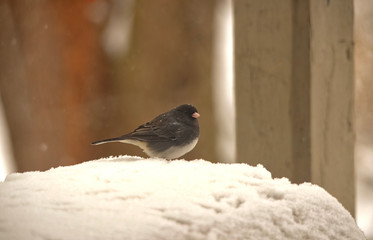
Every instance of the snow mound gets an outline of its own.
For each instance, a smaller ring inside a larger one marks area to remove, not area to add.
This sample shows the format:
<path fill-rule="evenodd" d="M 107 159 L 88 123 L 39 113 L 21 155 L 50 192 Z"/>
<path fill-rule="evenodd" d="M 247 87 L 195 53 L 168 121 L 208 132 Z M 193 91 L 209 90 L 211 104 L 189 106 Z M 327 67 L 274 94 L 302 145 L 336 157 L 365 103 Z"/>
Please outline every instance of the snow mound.
<path fill-rule="evenodd" d="M 159 159 L 144 159 L 136 157 L 123 156 L 114 158 L 101 159 L 67 167 L 60 167 L 43 172 L 31 172 L 11 174 L 0 185 L 0 239 L 127 239 L 157 239 L 181 240 L 188 239 L 228 239 L 366 239 L 352 217 L 337 200 L 320 187 L 307 183 L 299 185 L 291 184 L 286 178 L 272 179 L 270 173 L 260 165 L 253 167 L 246 164 L 215 164 L 201 160 L 188 162 L 183 160 L 167 161 Z"/>

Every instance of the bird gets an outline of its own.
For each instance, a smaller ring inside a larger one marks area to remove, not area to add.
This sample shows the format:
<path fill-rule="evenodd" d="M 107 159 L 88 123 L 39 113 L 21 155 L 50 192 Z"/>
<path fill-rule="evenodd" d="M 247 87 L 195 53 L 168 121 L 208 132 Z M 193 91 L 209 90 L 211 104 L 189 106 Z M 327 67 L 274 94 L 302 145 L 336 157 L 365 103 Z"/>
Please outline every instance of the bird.
<path fill-rule="evenodd" d="M 152 158 L 175 159 L 180 157 L 192 150 L 197 144 L 199 137 L 199 126 L 198 119 L 200 115 L 195 107 L 189 104 L 184 104 L 159 115 L 150 121 L 137 127 L 135 130 L 127 134 L 117 137 L 92 142 L 93 145 L 97 145 L 112 142 L 120 142 L 135 145 L 141 148 L 148 156 Z"/>

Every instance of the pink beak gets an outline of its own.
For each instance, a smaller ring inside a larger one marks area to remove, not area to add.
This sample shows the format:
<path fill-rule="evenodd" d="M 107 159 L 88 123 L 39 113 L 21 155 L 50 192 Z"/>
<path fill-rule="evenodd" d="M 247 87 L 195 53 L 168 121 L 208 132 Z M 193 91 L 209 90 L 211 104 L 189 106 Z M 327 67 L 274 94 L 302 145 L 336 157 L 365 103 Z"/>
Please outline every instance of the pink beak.
<path fill-rule="evenodd" d="M 198 112 L 194 112 L 192 115 L 193 118 L 198 119 L 196 118 L 200 117 L 200 114 Z"/>

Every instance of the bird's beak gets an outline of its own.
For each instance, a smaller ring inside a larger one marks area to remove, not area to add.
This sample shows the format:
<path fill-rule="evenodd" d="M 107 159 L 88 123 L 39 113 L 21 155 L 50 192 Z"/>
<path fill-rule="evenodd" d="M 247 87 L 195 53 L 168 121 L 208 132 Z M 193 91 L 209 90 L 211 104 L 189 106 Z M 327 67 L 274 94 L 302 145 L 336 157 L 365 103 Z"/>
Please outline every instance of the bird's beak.
<path fill-rule="evenodd" d="M 194 112 L 192 115 L 193 118 L 198 119 L 196 118 L 200 117 L 200 114 L 198 112 Z"/>

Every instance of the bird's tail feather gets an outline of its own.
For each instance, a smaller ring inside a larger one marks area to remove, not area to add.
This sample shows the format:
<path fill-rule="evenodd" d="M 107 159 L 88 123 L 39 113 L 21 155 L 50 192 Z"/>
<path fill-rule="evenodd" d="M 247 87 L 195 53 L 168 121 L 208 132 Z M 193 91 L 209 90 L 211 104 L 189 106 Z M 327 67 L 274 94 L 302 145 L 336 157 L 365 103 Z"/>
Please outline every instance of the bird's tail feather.
<path fill-rule="evenodd" d="M 111 138 L 97 141 L 90 143 L 93 145 L 97 145 L 106 143 L 110 142 L 114 142 L 123 141 L 123 137 L 114 137 L 116 138 Z"/>

